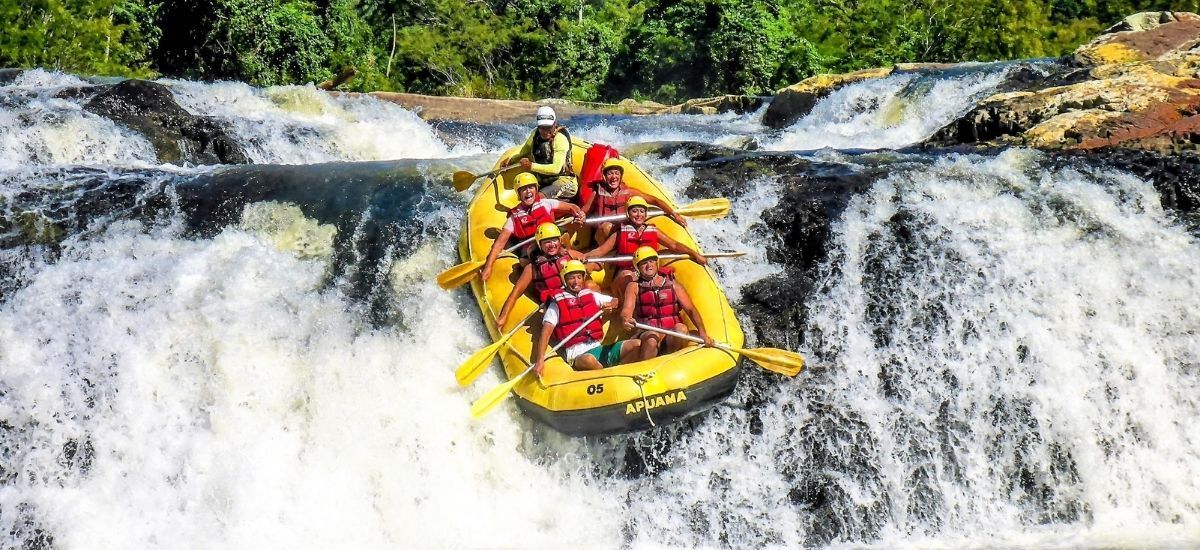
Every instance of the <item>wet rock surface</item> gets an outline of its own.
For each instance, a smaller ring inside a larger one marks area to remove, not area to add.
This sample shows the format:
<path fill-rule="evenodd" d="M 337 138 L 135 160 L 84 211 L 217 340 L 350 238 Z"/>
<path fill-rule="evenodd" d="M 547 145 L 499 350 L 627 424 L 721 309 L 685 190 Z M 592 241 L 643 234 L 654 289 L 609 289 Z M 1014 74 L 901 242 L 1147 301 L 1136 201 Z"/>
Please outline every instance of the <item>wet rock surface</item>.
<path fill-rule="evenodd" d="M 159 161 L 178 165 L 245 164 L 251 161 L 242 149 L 218 122 L 211 118 L 193 115 L 177 104 L 167 87 L 158 83 L 140 80 L 127 80 L 106 88 L 85 104 L 85 110 L 110 119 L 142 134 L 155 148 Z"/>
<path fill-rule="evenodd" d="M 1099 168 L 1127 172 L 1152 183 L 1160 195 L 1162 207 L 1174 213 L 1188 228 L 1193 234 L 1200 235 L 1200 153 L 1165 154 L 1150 151 L 1109 148 L 1092 151 L 1067 151 L 1056 154 L 1052 159 L 1057 163 L 1076 162 Z"/>
<path fill-rule="evenodd" d="M 1092 66 L 1133 61 L 1147 61 L 1190 50 L 1200 46 L 1200 17 L 1195 13 L 1163 11 L 1159 12 L 1144 12 L 1132 15 L 1108 29 L 1095 39 L 1077 49 L 1073 57 L 1079 64 Z"/>
<path fill-rule="evenodd" d="M 1065 86 L 1056 86 L 1034 91 L 1021 91 L 996 94 L 983 100 L 970 111 L 934 134 L 925 144 L 938 146 L 970 144 L 990 147 L 1000 145 L 1023 145 L 1046 149 L 1091 149 L 1116 146 L 1170 152 L 1196 149 L 1200 139 L 1200 80 L 1184 76 L 1190 71 L 1178 63 L 1138 63 L 1095 68 L 1090 71 L 1088 80 Z M 1200 62 L 1200 53 L 1179 60 L 1185 63 Z"/>
<path fill-rule="evenodd" d="M 1133 15 L 1076 51 L 1070 62 L 1078 69 L 1063 82 L 1004 91 L 980 101 L 974 108 L 934 134 L 925 144 L 936 146 L 967 144 L 983 146 L 1022 145 L 1051 150 L 1068 149 L 1094 149 L 1116 147 L 1166 152 L 1200 151 L 1200 15 L 1182 12 L 1150 12 Z"/>
<path fill-rule="evenodd" d="M 808 312 L 807 307 L 821 268 L 828 256 L 833 228 L 852 199 L 891 173 L 933 161 L 934 155 L 869 154 L 847 157 L 845 162 L 825 161 L 785 154 L 740 151 L 706 144 L 688 142 L 657 145 L 654 153 L 666 157 L 682 153 L 692 160 L 684 165 L 694 171 L 693 183 L 684 193 L 690 200 L 719 195 L 736 199 L 748 191 L 746 183 L 762 177 L 778 179 L 781 183 L 778 204 L 762 213 L 761 232 L 772 236 L 767 248 L 768 259 L 785 267 L 783 272 L 743 287 L 738 311 L 750 319 L 750 327 L 760 345 L 794 348 L 805 343 L 801 341 Z M 1052 154 L 1046 161 L 1053 166 L 1085 166 L 1131 173 L 1152 183 L 1160 193 L 1163 208 L 1173 212 L 1194 233 L 1200 234 L 1200 153 L 1171 154 L 1111 147 L 1089 150 L 1068 150 Z M 904 212 L 899 212 L 894 222 L 904 226 Z M 997 150 L 988 150 L 983 155 L 997 154 Z"/>
<path fill-rule="evenodd" d="M 748 189 L 746 182 L 764 177 L 780 179 L 782 185 L 778 204 L 762 213 L 761 232 L 772 236 L 767 252 L 769 260 L 784 266 L 784 272 L 753 283 L 743 289 L 739 312 L 749 317 L 756 339 L 761 345 L 795 348 L 807 315 L 807 302 L 817 276 L 817 270 L 826 256 L 833 225 L 854 196 L 869 189 L 874 182 L 886 176 L 892 169 L 892 159 L 884 156 L 870 158 L 865 165 L 814 160 L 787 154 L 737 151 L 698 143 L 679 143 L 662 146 L 656 153 L 668 157 L 684 150 L 692 160 L 684 166 L 694 170 L 694 182 L 684 193 L 690 199 L 719 196 L 735 199 L 745 194 Z"/>
<path fill-rule="evenodd" d="M 810 112 L 819 100 L 848 85 L 865 80 L 885 77 L 891 74 L 893 68 L 876 68 L 835 75 L 824 74 L 811 77 L 777 92 L 763 116 L 763 124 L 771 128 L 783 128 L 792 124 Z"/>

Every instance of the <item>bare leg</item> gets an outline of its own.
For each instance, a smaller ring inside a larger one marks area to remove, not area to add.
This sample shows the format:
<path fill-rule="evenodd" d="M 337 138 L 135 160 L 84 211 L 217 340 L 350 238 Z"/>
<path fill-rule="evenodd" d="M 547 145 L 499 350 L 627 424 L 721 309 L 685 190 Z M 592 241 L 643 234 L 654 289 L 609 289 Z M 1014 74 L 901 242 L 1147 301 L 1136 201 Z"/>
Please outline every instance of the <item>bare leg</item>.
<path fill-rule="evenodd" d="M 673 336 L 668 335 L 665 339 L 665 347 L 666 352 L 670 353 L 681 350 L 692 342 Z M 682 323 L 678 323 L 670 330 L 684 334 L 690 334 L 688 327 Z"/>
<path fill-rule="evenodd" d="M 624 364 L 640 360 L 641 341 L 637 339 L 630 339 L 623 341 L 620 350 L 620 364 Z"/>
<path fill-rule="evenodd" d="M 640 343 L 639 360 L 650 360 L 658 355 L 659 346 L 664 335 L 650 331 L 645 331 L 640 338 Z"/>
<path fill-rule="evenodd" d="M 586 353 L 576 358 L 572 366 L 575 371 L 601 370 L 603 367 L 599 361 L 595 357 L 588 353 Z"/>

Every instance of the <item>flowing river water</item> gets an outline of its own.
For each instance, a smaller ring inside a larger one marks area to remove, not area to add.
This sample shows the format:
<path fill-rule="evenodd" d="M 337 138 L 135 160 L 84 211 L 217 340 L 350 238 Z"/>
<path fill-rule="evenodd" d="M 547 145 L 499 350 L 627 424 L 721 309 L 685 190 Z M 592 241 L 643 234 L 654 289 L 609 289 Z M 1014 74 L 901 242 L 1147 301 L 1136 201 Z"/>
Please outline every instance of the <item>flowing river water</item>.
<path fill-rule="evenodd" d="M 496 367 L 471 388 L 458 389 L 452 374 L 459 361 L 488 342 L 473 301 L 466 291 L 442 292 L 432 278 L 452 262 L 464 199 L 445 185 L 453 169 L 485 170 L 526 128 L 425 122 L 409 111 L 372 99 L 328 96 L 309 87 L 252 88 L 241 84 L 164 81 L 182 108 L 218 119 L 251 159 L 251 166 L 160 165 L 146 136 L 82 109 L 84 99 L 61 91 L 86 84 L 74 76 L 30 70 L 0 91 L 0 548 L 473 548 L 842 547 L 1196 547 L 1200 542 L 1200 248 L 1195 231 L 1162 207 L 1154 185 L 1129 174 L 1060 162 L 1021 148 L 984 154 L 857 151 L 901 148 L 922 140 L 1001 84 L 1004 68 L 970 74 L 920 78 L 904 74 L 845 87 L 788 129 L 770 132 L 751 115 L 582 118 L 568 122 L 576 135 L 635 151 L 666 140 L 744 146 L 850 173 L 878 174 L 844 200 L 812 278 L 801 326 L 788 325 L 791 316 L 744 318 L 759 328 L 788 327 L 778 345 L 802 348 L 811 367 L 794 380 L 748 371 L 733 398 L 698 418 L 642 434 L 573 440 L 535 424 L 508 404 L 480 422 L 470 419 L 468 404 L 502 379 Z M 789 245 L 760 222 L 785 194 L 786 178 L 766 175 L 743 182 L 728 219 L 693 224 L 704 247 L 748 249 L 747 259 L 715 267 L 736 306 L 747 288 L 795 269 L 766 251 Z M 682 148 L 671 154 L 644 153 L 634 158 L 677 194 L 696 193 L 698 166 Z"/>

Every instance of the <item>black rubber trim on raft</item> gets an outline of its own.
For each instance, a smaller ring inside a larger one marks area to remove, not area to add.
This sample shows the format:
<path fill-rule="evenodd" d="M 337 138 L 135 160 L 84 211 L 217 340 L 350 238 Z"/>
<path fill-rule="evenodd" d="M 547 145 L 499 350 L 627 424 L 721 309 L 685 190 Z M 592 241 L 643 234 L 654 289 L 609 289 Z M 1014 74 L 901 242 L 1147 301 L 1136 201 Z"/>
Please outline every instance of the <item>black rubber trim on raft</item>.
<path fill-rule="evenodd" d="M 518 405 L 526 414 L 558 431 L 574 436 L 625 433 L 644 430 L 651 426 L 645 409 L 637 406 L 643 402 L 641 398 L 618 404 L 595 408 L 570 411 L 551 411 L 518 396 L 514 396 Z M 738 365 L 719 375 L 681 390 L 666 392 L 672 394 L 682 391 L 686 393 L 687 401 L 651 408 L 648 413 L 656 425 L 662 425 L 680 420 L 699 413 L 724 400 L 733 392 L 740 376 L 741 364 L 740 360 Z M 636 413 L 627 414 L 627 407 L 632 404 L 637 409 Z M 647 400 L 652 400 L 663 394 L 646 395 Z"/>

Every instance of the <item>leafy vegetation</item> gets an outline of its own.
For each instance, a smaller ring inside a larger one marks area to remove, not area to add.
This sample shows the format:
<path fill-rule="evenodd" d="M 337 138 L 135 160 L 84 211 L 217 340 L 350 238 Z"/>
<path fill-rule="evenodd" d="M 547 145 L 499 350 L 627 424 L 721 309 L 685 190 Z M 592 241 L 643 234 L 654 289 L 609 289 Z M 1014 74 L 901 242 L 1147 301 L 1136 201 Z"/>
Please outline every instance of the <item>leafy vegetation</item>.
<path fill-rule="evenodd" d="M 1129 14 L 1151 10 L 1200 11 L 1200 0 L 353 0 L 0 0 L 0 66 L 48 67 L 74 73 L 244 80 L 258 85 L 321 82 L 351 67 L 357 74 L 344 88 L 493 97 L 563 97 L 580 100 L 615 100 L 633 96 L 667 102 L 726 93 L 762 94 L 820 72 L 840 72 L 901 62 L 990 60 L 1061 56 Z"/>

